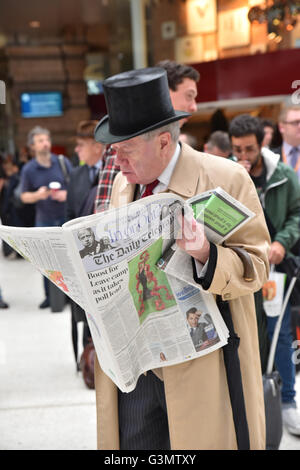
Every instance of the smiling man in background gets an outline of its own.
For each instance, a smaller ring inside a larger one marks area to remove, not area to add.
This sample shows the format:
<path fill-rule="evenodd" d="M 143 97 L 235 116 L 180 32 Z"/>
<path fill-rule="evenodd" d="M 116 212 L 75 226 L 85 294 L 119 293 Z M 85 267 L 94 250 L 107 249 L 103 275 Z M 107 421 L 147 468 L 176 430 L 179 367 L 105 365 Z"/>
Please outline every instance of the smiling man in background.
<path fill-rule="evenodd" d="M 198 93 L 197 88 L 197 84 L 200 78 L 199 72 L 194 68 L 185 64 L 181 64 L 168 60 L 162 60 L 156 66 L 164 68 L 167 74 L 168 83 L 171 101 L 174 109 L 187 112 L 191 115 L 197 111 L 197 107 L 196 98 Z M 187 122 L 190 116 L 188 116 L 180 120 L 180 126 Z"/>

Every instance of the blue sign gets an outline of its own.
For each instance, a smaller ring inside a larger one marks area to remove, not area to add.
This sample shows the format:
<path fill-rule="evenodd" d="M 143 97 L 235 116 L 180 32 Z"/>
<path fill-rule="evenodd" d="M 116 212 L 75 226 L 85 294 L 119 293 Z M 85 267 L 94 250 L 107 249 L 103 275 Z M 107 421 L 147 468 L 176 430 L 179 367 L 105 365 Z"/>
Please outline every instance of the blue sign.
<path fill-rule="evenodd" d="M 63 107 L 62 96 L 61 92 L 25 92 L 21 94 L 21 115 L 26 118 L 45 117 L 50 117 L 61 116 L 63 113 Z"/>

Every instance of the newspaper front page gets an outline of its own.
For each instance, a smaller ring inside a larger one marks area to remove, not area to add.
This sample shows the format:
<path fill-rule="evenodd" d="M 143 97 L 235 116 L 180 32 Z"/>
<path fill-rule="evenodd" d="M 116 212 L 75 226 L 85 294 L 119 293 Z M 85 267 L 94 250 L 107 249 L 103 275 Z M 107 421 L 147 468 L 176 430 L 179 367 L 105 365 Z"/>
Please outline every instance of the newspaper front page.
<path fill-rule="evenodd" d="M 99 362 L 103 370 L 123 392 L 131 392 L 135 387 L 139 376 L 145 371 L 175 364 L 193 359 L 214 351 L 227 343 L 228 332 L 212 295 L 195 286 L 188 284 L 177 276 L 169 275 L 157 267 L 157 262 L 174 243 L 176 232 L 176 212 L 182 209 L 184 202 L 180 197 L 169 193 L 148 197 L 124 207 L 74 220 L 61 227 L 39 228 L 20 228 L 0 226 L 0 236 L 85 310 Z"/>

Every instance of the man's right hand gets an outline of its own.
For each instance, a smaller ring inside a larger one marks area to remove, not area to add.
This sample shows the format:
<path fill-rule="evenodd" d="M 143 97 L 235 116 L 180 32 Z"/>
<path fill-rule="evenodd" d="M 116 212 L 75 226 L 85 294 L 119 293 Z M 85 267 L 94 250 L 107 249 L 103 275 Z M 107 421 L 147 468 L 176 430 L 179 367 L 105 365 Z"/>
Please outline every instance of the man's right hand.
<path fill-rule="evenodd" d="M 40 200 L 44 200 L 48 198 L 50 194 L 50 190 L 45 186 L 41 186 L 38 190 L 34 191 L 30 191 L 21 193 L 21 201 L 26 204 L 33 204 L 39 201 Z"/>
<path fill-rule="evenodd" d="M 48 198 L 50 194 L 50 191 L 47 186 L 41 186 L 36 192 L 37 200 L 44 200 Z"/>

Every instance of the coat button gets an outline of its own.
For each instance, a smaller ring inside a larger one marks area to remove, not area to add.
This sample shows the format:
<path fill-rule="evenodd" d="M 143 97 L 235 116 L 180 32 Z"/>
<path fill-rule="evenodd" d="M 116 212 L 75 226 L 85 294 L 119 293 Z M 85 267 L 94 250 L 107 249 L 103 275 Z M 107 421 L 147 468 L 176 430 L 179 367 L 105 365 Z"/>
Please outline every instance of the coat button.
<path fill-rule="evenodd" d="M 223 299 L 230 299 L 231 297 L 231 293 L 227 293 L 226 294 L 225 293 L 223 297 L 225 298 Z"/>

